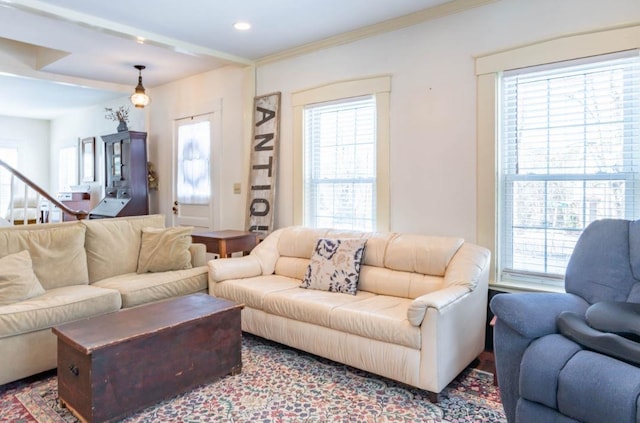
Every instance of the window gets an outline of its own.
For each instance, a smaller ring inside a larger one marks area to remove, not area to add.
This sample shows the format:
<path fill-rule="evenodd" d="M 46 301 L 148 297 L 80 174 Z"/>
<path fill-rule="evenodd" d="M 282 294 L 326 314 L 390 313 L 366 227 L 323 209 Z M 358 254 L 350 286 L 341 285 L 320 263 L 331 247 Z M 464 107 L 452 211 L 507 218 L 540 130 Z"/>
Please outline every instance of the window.
<path fill-rule="evenodd" d="M 498 206 L 498 275 L 501 280 L 521 280 L 561 284 L 570 255 L 581 232 L 593 220 L 604 218 L 637 218 L 640 205 L 640 57 L 634 52 L 562 63 L 549 66 L 528 68 L 504 73 L 501 79 L 499 99 Z"/>
<path fill-rule="evenodd" d="M 340 82 L 294 93 L 292 97 L 294 124 L 294 223 L 311 227 L 326 227 L 370 231 L 389 231 L 389 111 L 390 77 L 383 76 L 359 80 Z"/>
<path fill-rule="evenodd" d="M 376 228 L 376 120 L 375 99 L 372 95 L 365 97 L 311 105 L 304 108 L 304 125 L 305 183 L 304 200 L 305 220 L 311 227 L 323 227 L 372 231 Z"/>
<path fill-rule="evenodd" d="M 3 167 L 0 167 L 0 216 L 4 217 L 9 207 L 11 191 L 12 175 L 8 170 Z M 4 162 L 15 169 L 17 169 L 18 159 L 18 151 L 16 148 L 6 147 L 0 147 L 0 156 Z"/>
<path fill-rule="evenodd" d="M 70 190 L 72 186 L 78 184 L 78 164 L 77 147 L 73 146 L 60 148 L 59 157 L 59 165 L 58 185 L 59 189 L 65 191 Z"/>

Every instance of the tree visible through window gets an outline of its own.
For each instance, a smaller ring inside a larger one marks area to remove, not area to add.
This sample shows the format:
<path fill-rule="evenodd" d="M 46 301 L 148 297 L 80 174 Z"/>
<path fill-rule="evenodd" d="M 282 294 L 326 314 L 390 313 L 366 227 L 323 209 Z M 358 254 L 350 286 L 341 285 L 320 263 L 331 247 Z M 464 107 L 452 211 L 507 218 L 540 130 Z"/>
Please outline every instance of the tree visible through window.
<path fill-rule="evenodd" d="M 305 188 L 304 200 L 305 222 L 312 227 L 325 227 L 371 231 L 376 229 L 376 104 L 374 95 L 340 101 L 316 104 L 305 107 L 304 114 Z"/>
<path fill-rule="evenodd" d="M 593 220 L 604 218 L 638 218 L 640 155 L 640 59 L 636 53 L 540 68 L 532 68 L 504 74 L 502 78 L 500 120 L 499 267 L 502 279 L 536 279 L 549 282 L 562 279 L 569 257 L 582 230 Z"/>

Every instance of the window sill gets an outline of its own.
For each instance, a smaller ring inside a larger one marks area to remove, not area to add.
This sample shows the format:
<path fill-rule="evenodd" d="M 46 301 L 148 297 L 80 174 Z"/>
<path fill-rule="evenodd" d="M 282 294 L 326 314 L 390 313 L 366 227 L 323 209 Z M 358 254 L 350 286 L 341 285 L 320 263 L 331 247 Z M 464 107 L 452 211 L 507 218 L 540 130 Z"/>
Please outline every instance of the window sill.
<path fill-rule="evenodd" d="M 517 292 L 541 292 L 564 293 L 566 292 L 563 286 L 555 286 L 547 284 L 532 283 L 530 282 L 501 281 L 499 282 L 491 282 L 488 288 L 497 291 L 516 293 Z"/>

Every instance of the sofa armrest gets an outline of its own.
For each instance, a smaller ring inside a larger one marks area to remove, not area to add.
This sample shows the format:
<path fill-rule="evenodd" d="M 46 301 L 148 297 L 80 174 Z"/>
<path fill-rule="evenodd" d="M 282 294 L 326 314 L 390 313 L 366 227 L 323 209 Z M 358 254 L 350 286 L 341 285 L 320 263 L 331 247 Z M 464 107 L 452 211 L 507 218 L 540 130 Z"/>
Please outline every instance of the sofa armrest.
<path fill-rule="evenodd" d="M 589 305 L 584 299 L 573 294 L 565 293 L 518 293 L 506 294 L 495 295 L 490 304 L 491 309 L 501 323 L 506 325 L 521 336 L 528 339 L 533 339 L 550 334 L 557 333 L 556 317 L 563 311 L 571 311 L 583 315 Z"/>
<path fill-rule="evenodd" d="M 192 267 L 198 267 L 206 265 L 206 245 L 197 243 L 192 243 L 189 248 L 191 256 L 191 261 Z"/>
<path fill-rule="evenodd" d="M 407 312 L 407 317 L 410 323 L 414 326 L 420 326 L 426 314 L 428 308 L 431 307 L 439 310 L 461 297 L 470 291 L 468 288 L 463 286 L 453 286 L 423 295 L 413 300 Z"/>
<path fill-rule="evenodd" d="M 212 285 L 225 280 L 234 279 L 239 279 L 259 276 L 262 274 L 262 270 L 259 259 L 254 255 L 247 255 L 249 256 L 211 260 L 208 262 L 209 272 L 209 288 L 211 289 Z"/>

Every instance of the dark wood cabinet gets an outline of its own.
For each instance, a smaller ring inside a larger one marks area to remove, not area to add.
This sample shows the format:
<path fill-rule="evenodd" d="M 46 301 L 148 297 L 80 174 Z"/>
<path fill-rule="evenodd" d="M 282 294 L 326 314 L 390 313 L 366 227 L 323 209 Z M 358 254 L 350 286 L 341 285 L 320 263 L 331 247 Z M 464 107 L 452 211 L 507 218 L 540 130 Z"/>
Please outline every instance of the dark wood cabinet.
<path fill-rule="evenodd" d="M 147 132 L 124 131 L 113 134 L 102 136 L 105 146 L 105 196 L 95 208 L 89 213 L 89 218 L 102 218 L 141 215 L 149 214 L 147 153 L 146 142 Z"/>

